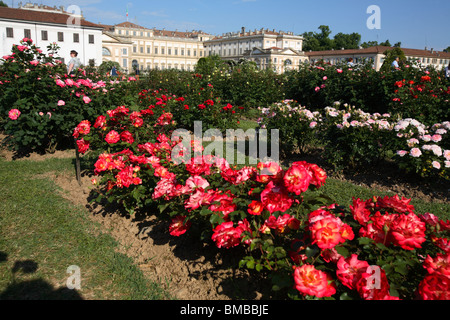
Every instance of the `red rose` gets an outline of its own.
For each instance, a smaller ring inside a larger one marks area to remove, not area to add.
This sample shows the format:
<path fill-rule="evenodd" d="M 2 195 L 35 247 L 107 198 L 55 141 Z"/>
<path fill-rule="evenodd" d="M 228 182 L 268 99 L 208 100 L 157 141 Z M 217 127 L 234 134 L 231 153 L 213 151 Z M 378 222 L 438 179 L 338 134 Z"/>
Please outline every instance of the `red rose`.
<path fill-rule="evenodd" d="M 120 136 L 119 133 L 114 130 L 112 130 L 107 134 L 105 139 L 107 143 L 112 144 L 116 143 L 120 140 Z"/>
<path fill-rule="evenodd" d="M 315 296 L 320 298 L 323 297 L 330 297 L 336 293 L 336 288 L 331 276 L 325 272 L 315 269 L 314 265 L 309 265 L 305 264 L 305 265 L 296 268 L 294 272 L 295 287 L 301 294 Z"/>

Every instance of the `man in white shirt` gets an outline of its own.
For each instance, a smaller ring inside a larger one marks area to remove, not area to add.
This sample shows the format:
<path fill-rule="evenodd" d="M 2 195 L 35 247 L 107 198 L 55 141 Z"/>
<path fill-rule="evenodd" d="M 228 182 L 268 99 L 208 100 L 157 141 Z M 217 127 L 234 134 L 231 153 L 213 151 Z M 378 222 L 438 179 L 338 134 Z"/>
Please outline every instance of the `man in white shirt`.
<path fill-rule="evenodd" d="M 399 62 L 398 64 L 399 60 L 399 57 L 396 57 L 394 61 L 392 62 L 391 66 L 395 68 L 395 69 L 399 69 Z"/>

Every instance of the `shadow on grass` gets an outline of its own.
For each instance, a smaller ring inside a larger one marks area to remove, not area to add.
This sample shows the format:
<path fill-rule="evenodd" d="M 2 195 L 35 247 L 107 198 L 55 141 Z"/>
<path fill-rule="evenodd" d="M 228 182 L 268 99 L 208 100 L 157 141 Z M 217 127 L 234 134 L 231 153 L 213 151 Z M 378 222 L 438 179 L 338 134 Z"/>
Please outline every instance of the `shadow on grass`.
<path fill-rule="evenodd" d="M 71 290 L 67 288 L 62 288 L 56 289 L 48 282 L 42 279 L 25 280 L 23 281 L 17 279 L 20 275 L 33 274 L 38 270 L 38 265 L 35 261 L 29 260 L 20 260 L 15 262 L 13 267 L 11 270 L 13 277 L 12 283 L 6 287 L 4 291 L 0 292 L 0 300 L 84 300 L 76 290 Z M 0 263 L 8 260 L 8 256 L 5 252 L 0 252 Z"/>

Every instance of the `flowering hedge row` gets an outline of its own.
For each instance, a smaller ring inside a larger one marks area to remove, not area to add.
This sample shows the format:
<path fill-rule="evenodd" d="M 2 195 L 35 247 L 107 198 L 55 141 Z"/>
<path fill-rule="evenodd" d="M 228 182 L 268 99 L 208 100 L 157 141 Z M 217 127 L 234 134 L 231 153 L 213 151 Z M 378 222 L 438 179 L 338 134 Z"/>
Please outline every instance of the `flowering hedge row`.
<path fill-rule="evenodd" d="M 311 111 L 292 100 L 287 100 L 274 104 L 268 108 L 261 108 L 262 117 L 258 120 L 261 126 L 268 129 L 279 129 L 281 141 L 288 141 L 289 145 L 281 146 L 284 150 L 292 150 L 292 145 L 296 145 L 305 152 L 308 146 L 323 145 L 325 158 L 338 169 L 342 169 L 376 165 L 381 159 L 391 158 L 403 169 L 420 174 L 424 176 L 439 177 L 446 179 L 450 179 L 450 122 L 446 121 L 427 126 L 414 119 L 398 119 L 388 113 L 381 114 L 377 113 L 371 114 L 347 105 L 342 105 L 337 102 L 331 107 L 327 107 L 320 111 Z"/>
<path fill-rule="evenodd" d="M 387 72 L 374 70 L 371 63 L 360 64 L 356 66 L 340 65 L 331 65 L 324 63 L 318 63 L 314 65 L 307 64 L 300 66 L 299 70 L 293 70 L 286 73 L 285 86 L 285 98 L 299 101 L 309 109 L 314 110 L 320 110 L 323 106 L 331 105 L 336 101 L 356 106 L 369 113 L 382 113 L 399 114 L 401 118 L 413 118 L 428 125 L 450 119 L 450 87 L 443 71 L 417 65 L 413 60 L 396 70 Z"/>
<path fill-rule="evenodd" d="M 133 111 L 123 105 L 100 115 L 93 124 L 86 120 L 80 123 L 74 131 L 81 152 L 95 152 L 99 155 L 93 169 L 98 200 L 121 204 L 130 214 L 138 210 L 154 214 L 159 218 L 170 221 L 168 231 L 172 236 L 182 236 L 196 223 L 203 231 L 203 238 L 216 244 L 218 248 L 232 250 L 236 247 L 243 247 L 246 253 L 240 261 L 239 266 L 265 273 L 273 284 L 273 289 L 294 299 L 326 298 L 331 299 L 450 299 L 450 221 L 442 221 L 430 213 L 416 214 L 410 200 L 397 197 L 377 197 L 367 200 L 353 199 L 353 205 L 347 208 L 341 207 L 320 191 L 327 178 L 326 172 L 317 165 L 301 161 L 285 169 L 275 162 L 260 163 L 256 166 L 234 166 L 221 157 L 205 154 L 202 144 L 174 133 L 173 114 L 165 111 L 156 112 L 161 106 Z"/>

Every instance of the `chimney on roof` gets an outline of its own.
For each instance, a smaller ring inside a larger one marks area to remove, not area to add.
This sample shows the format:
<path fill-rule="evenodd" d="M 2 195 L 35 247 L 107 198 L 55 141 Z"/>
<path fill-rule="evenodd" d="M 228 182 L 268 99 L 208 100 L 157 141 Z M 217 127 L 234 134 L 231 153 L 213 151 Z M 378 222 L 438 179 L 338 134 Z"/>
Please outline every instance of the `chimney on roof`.
<path fill-rule="evenodd" d="M 242 27 L 241 29 L 241 33 L 245 34 L 245 27 Z"/>

